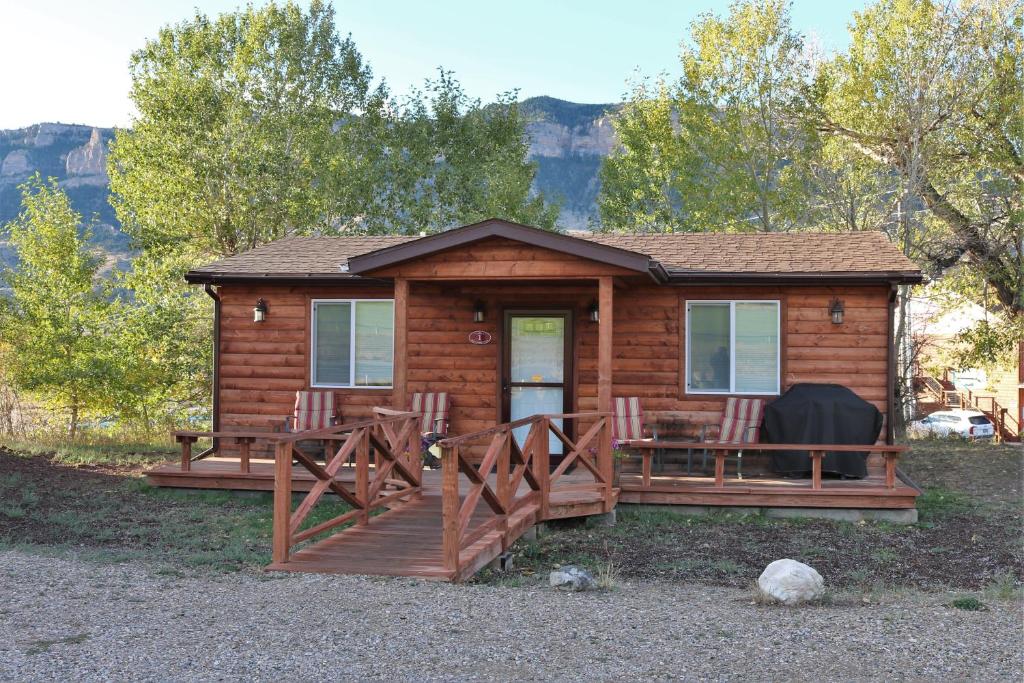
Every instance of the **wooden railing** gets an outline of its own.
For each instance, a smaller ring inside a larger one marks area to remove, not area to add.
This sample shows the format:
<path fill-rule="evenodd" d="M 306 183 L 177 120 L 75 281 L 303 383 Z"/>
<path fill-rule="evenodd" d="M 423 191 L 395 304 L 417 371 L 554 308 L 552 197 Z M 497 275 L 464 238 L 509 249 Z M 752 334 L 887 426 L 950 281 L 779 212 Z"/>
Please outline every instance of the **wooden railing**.
<path fill-rule="evenodd" d="M 175 432 L 174 437 L 182 445 L 181 466 L 185 472 L 190 469 L 192 445 L 200 438 L 231 440 L 239 444 L 241 471 L 249 472 L 249 447 L 260 440 L 274 451 L 273 557 L 274 563 L 286 563 L 295 545 L 347 523 L 368 524 L 372 511 L 385 506 L 392 507 L 406 501 L 421 490 L 422 464 L 420 426 L 421 417 L 418 413 L 386 411 L 373 419 L 298 433 L 250 432 Z M 337 495 L 353 509 L 304 530 L 303 524 L 322 496 L 329 491 Z M 297 463 L 312 474 L 317 480 L 297 507 L 292 509 L 293 463 Z M 325 445 L 325 461 L 322 465 L 300 447 L 299 442 L 320 441 Z M 352 483 L 341 481 L 338 475 L 344 465 L 352 465 L 354 475 Z"/>
<path fill-rule="evenodd" d="M 351 521 L 357 524 L 369 524 L 372 510 L 384 507 L 393 507 L 420 492 L 422 471 L 419 426 L 421 418 L 418 413 L 396 413 L 371 420 L 290 435 L 277 440 L 275 448 L 275 469 L 273 535 L 273 561 L 278 564 L 288 563 L 291 550 L 295 545 Z M 303 530 L 302 524 L 327 489 L 336 494 L 351 506 L 352 510 Z M 292 511 L 292 473 L 293 461 L 301 465 L 315 476 L 318 480 L 297 507 Z M 325 440 L 332 455 L 323 467 L 298 447 L 297 441 Z M 339 468 L 355 456 L 355 481 L 352 490 L 336 478 Z M 371 448 L 374 454 L 375 466 L 370 468 Z M 333 446 L 340 443 L 340 448 L 335 452 Z"/>
<path fill-rule="evenodd" d="M 993 395 L 976 395 L 971 389 L 961 390 L 953 390 L 945 389 L 939 380 L 930 376 L 918 377 L 920 386 L 939 404 L 948 408 L 973 408 L 985 413 L 993 422 L 997 439 L 1017 439 L 1021 437 L 1021 425 L 1016 416 L 1008 409 L 1000 404 Z"/>
<path fill-rule="evenodd" d="M 459 578 L 466 568 L 460 560 L 461 553 L 493 531 L 501 531 L 502 552 L 518 534 L 513 525 L 528 526 L 549 516 L 552 492 L 592 490 L 601 495 L 603 512 L 612 506 L 612 467 L 610 414 L 597 412 L 553 415 L 536 415 L 474 433 L 440 441 L 442 468 L 443 555 L 446 568 Z M 590 424 L 581 437 L 574 441 L 555 422 L 556 418 Z M 550 466 L 549 437 L 551 433 L 564 445 L 564 456 L 553 471 Z M 562 480 L 563 475 L 575 464 L 593 480 L 589 482 Z M 467 456 L 468 449 L 484 443 L 486 447 L 478 464 L 474 464 Z M 529 431 L 520 448 L 513 431 L 528 426 Z M 533 517 L 516 517 L 527 505 L 536 508 Z M 482 500 L 486 505 L 482 522 L 476 512 Z M 469 485 L 464 492 L 460 490 L 461 474 Z"/>
<path fill-rule="evenodd" d="M 812 467 L 811 488 L 816 490 L 822 488 L 822 462 L 827 452 L 858 452 L 881 453 L 885 463 L 885 489 L 896 489 L 896 468 L 898 457 L 909 449 L 905 446 L 892 445 L 784 444 L 754 443 L 723 443 L 680 441 L 636 441 L 623 444 L 622 448 L 639 450 L 643 458 L 641 481 L 644 489 L 652 486 L 650 461 L 655 450 L 705 450 L 714 451 L 715 461 L 714 488 L 725 488 L 725 461 L 728 453 L 743 451 L 805 451 L 809 453 Z"/>
<path fill-rule="evenodd" d="M 1021 436 L 1020 430 L 1021 426 L 1014 415 L 1007 408 L 1002 406 L 993 395 L 975 395 L 972 390 L 966 390 L 964 397 L 967 407 L 972 407 L 986 414 L 994 423 L 996 438 L 1001 439 L 1015 439 Z"/>

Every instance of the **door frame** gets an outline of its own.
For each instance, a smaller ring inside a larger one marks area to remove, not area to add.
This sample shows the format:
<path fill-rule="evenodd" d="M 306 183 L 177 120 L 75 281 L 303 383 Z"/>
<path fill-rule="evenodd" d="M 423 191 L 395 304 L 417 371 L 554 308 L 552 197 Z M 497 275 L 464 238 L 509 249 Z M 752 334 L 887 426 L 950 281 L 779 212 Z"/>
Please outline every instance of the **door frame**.
<path fill-rule="evenodd" d="M 510 401 L 512 384 L 509 380 L 511 372 L 511 335 L 510 326 L 512 317 L 562 317 L 564 321 L 563 383 L 550 383 L 550 386 L 563 388 L 563 413 L 572 413 L 575 397 L 574 351 L 575 343 L 574 309 L 568 306 L 563 308 L 541 307 L 534 308 L 528 307 L 505 308 L 502 312 L 501 358 L 501 367 L 498 379 L 498 387 L 501 398 L 500 419 L 502 423 L 510 423 L 511 399 Z M 566 420 L 564 424 L 566 436 L 573 440 L 573 420 Z M 534 385 L 530 386 L 544 386 L 544 382 Z"/>

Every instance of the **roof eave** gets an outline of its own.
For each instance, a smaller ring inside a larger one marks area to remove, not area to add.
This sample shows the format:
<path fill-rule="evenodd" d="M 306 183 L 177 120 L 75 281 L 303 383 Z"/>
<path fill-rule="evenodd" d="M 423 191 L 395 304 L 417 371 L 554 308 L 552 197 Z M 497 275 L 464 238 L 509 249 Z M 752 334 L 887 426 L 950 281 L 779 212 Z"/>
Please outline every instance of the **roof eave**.
<path fill-rule="evenodd" d="M 300 274 L 292 273 L 233 273 L 202 271 L 188 271 L 184 278 L 187 283 L 194 284 L 257 284 L 262 283 L 285 284 L 303 284 L 307 283 L 336 284 L 350 284 L 391 285 L 390 281 L 375 278 L 355 276 L 341 273 L 304 273 Z"/>
<path fill-rule="evenodd" d="M 924 281 L 924 275 L 919 271 L 828 272 L 786 273 L 766 273 L 707 271 L 676 271 L 668 271 L 668 283 L 673 284 L 699 283 L 706 284 L 748 284 L 763 283 L 786 284 L 814 284 L 822 282 L 837 284 L 892 283 L 901 284 L 917 284 Z"/>

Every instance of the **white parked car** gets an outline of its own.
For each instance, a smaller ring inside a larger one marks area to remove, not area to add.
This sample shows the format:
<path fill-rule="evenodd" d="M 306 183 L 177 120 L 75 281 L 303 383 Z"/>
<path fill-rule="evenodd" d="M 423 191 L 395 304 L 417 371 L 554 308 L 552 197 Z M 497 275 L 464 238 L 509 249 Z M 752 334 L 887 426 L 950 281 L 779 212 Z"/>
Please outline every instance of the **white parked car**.
<path fill-rule="evenodd" d="M 982 412 L 973 410 L 958 409 L 934 412 L 921 420 L 911 423 L 911 433 L 917 436 L 932 436 L 941 437 L 958 436 L 965 439 L 988 439 L 994 437 L 995 429 L 990 419 Z"/>

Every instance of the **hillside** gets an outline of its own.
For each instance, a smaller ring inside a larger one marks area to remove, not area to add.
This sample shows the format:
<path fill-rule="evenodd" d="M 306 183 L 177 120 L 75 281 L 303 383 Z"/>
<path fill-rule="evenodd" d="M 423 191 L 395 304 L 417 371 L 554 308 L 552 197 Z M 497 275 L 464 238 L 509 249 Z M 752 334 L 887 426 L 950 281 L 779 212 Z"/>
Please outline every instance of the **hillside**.
<path fill-rule="evenodd" d="M 113 135 L 112 129 L 73 124 L 42 123 L 25 128 L 0 131 L 0 226 L 16 217 L 20 210 L 19 185 L 37 171 L 44 177 L 55 177 L 68 194 L 74 207 L 87 219 L 96 218 L 93 241 L 116 260 L 129 255 L 128 239 L 120 230 L 108 197 L 109 189 L 106 171 L 107 146 Z M 539 164 L 535 188 L 563 205 L 559 224 L 568 228 L 584 228 L 596 217 L 596 199 L 599 187 L 597 175 L 602 158 L 610 152 L 614 144 L 609 112 L 614 111 L 616 105 L 580 104 L 548 97 L 537 97 L 522 101 L 521 108 L 528 122 L 526 128 L 530 143 L 529 156 Z M 0 261 L 11 263 L 11 253 L 5 242 L 0 241 Z"/>

